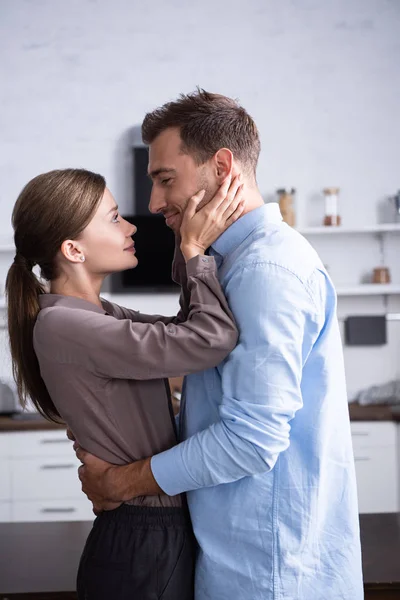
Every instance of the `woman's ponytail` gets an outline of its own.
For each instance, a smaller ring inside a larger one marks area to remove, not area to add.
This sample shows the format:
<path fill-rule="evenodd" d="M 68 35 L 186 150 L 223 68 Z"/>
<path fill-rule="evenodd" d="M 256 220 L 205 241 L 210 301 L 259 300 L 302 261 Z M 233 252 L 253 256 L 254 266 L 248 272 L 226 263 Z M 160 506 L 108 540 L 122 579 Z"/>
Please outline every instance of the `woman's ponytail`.
<path fill-rule="evenodd" d="M 61 422 L 60 416 L 48 393 L 47 389 L 40 374 L 39 364 L 33 347 L 33 329 L 40 309 L 39 304 L 39 296 L 46 291 L 33 271 L 34 264 L 18 253 L 17 253 L 7 275 L 6 284 L 6 292 L 9 338 L 12 361 L 13 374 L 21 404 L 25 407 L 28 400 L 32 401 L 37 410 L 47 419 L 57 422 Z"/>

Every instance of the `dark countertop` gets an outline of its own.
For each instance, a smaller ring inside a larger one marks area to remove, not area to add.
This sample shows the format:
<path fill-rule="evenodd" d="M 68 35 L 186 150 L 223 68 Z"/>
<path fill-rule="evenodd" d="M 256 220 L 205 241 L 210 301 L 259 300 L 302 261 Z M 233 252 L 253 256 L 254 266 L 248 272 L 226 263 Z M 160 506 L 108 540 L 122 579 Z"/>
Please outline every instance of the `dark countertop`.
<path fill-rule="evenodd" d="M 11 599 L 52 600 L 77 598 L 74 593 L 77 568 L 84 543 L 92 525 L 90 522 L 46 522 L 44 523 L 0 523 L 0 600 Z M 364 579 L 366 598 L 375 598 L 375 592 L 379 593 L 379 598 L 395 598 L 400 590 L 400 513 L 388 513 L 389 514 L 360 515 Z"/>
<path fill-rule="evenodd" d="M 357 403 L 349 403 L 349 412 L 351 421 L 395 421 L 400 422 L 400 406 L 397 405 L 392 407 L 389 405 L 370 405 L 364 406 Z"/>
<path fill-rule="evenodd" d="M 43 430 L 66 429 L 65 425 L 58 425 L 43 418 L 39 415 L 33 414 L 23 418 L 18 415 L 16 418 L 8 416 L 0 416 L 0 432 L 34 431 L 39 430 Z"/>
<path fill-rule="evenodd" d="M 400 422 L 400 406 L 392 408 L 386 405 L 378 405 L 362 406 L 356 403 L 350 403 L 349 408 L 350 419 L 353 421 L 395 421 Z M 30 431 L 41 430 L 62 429 L 66 426 L 52 423 L 44 419 L 37 415 L 35 417 L 29 416 L 25 419 L 19 418 L 13 418 L 5 416 L 0 416 L 0 433 L 6 431 Z"/>

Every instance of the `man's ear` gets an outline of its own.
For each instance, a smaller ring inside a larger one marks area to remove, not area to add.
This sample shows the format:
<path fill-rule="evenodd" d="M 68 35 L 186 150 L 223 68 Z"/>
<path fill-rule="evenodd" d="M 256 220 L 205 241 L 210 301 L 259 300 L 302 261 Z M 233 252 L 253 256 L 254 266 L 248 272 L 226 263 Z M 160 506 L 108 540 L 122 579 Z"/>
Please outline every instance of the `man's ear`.
<path fill-rule="evenodd" d="M 222 148 L 217 151 L 213 158 L 214 158 L 214 164 L 216 173 L 217 183 L 220 184 L 232 173 L 233 165 L 233 154 L 228 148 Z"/>

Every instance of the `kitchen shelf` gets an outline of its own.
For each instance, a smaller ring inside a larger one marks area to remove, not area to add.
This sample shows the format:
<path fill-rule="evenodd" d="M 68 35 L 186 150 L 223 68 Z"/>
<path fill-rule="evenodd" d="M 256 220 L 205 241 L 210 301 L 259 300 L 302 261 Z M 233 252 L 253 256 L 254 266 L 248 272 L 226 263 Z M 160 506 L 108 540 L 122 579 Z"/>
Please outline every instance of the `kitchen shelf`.
<path fill-rule="evenodd" d="M 14 244 L 0 244 L 0 253 L 11 253 L 15 252 L 15 248 Z"/>
<path fill-rule="evenodd" d="M 400 294 L 400 284 L 358 284 L 360 285 L 346 286 L 337 286 L 336 291 L 338 296 L 379 295 L 389 295 Z"/>
<path fill-rule="evenodd" d="M 380 224 L 367 226 L 355 227 L 331 226 L 323 226 L 299 228 L 297 231 L 305 236 L 312 235 L 346 235 L 375 233 L 376 234 L 383 233 L 400 232 L 400 223 L 388 223 L 384 224 Z"/>

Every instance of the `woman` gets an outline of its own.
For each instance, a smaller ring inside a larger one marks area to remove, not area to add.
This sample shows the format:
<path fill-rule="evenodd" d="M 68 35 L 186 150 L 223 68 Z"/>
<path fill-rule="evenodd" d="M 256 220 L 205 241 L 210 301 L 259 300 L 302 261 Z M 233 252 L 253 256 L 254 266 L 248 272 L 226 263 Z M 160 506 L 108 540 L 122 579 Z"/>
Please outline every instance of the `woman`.
<path fill-rule="evenodd" d="M 102 176 L 83 170 L 68 169 L 41 174 L 28 183 L 19 196 L 13 211 L 13 221 L 16 256 L 7 276 L 8 322 L 14 375 L 21 400 L 31 398 L 38 410 L 49 419 L 66 422 L 81 446 L 107 461 L 118 464 L 135 461 L 165 450 L 176 443 L 175 426 L 166 378 L 198 371 L 217 365 L 233 348 L 237 340 L 237 330 L 217 279 L 214 258 L 204 257 L 205 249 L 242 214 L 241 189 L 238 178 L 219 191 L 204 209 L 195 210 L 205 193 L 197 193 L 189 202 L 181 227 L 181 249 L 190 297 L 189 306 L 174 318 L 144 315 L 100 299 L 100 289 L 105 276 L 113 272 L 135 267 L 138 263 L 132 238 L 137 229 L 122 218 Z M 190 600 L 193 596 L 194 544 L 184 498 L 161 495 L 154 497 L 142 497 L 100 515 L 96 520 L 85 547 L 78 575 L 78 596 L 80 600 L 110 600 L 137 599 Z M 50 283 L 49 294 L 32 271 L 33 265 L 39 265 L 42 277 Z"/>

